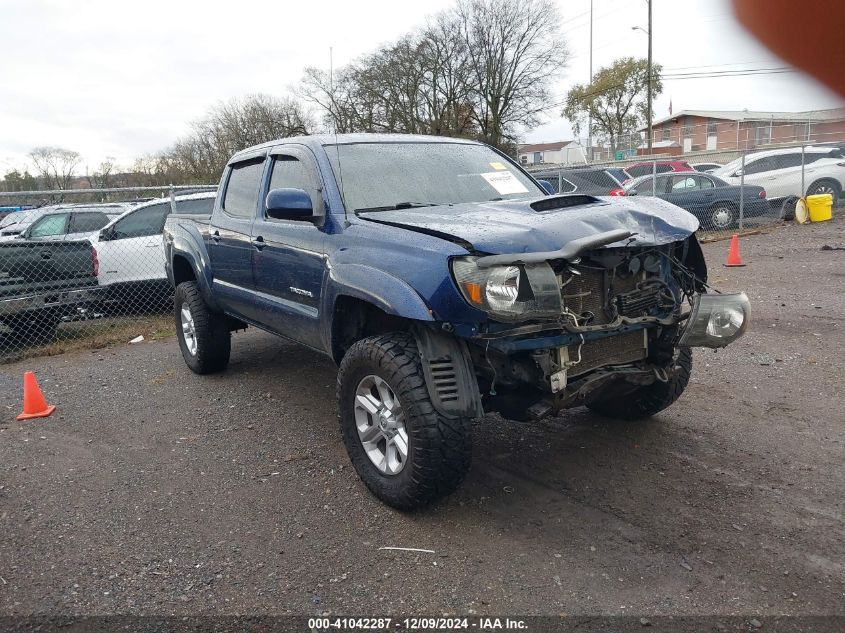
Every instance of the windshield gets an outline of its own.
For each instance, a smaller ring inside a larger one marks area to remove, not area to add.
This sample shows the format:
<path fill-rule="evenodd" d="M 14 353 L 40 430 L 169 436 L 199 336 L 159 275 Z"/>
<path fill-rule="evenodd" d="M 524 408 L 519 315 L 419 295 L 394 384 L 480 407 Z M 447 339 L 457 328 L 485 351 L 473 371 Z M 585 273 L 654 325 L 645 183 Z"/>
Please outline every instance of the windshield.
<path fill-rule="evenodd" d="M 326 151 L 331 162 L 348 211 L 380 210 L 433 205 L 441 205 L 509 199 L 537 197 L 546 194 L 533 181 L 491 149 L 483 145 L 433 142 L 429 143 L 368 143 L 327 146 Z"/>
<path fill-rule="evenodd" d="M 741 158 L 731 161 L 724 165 L 717 168 L 716 171 L 719 173 L 729 174 L 734 172 L 740 168 L 742 164 L 742 159 Z"/>
<path fill-rule="evenodd" d="M 26 211 L 20 211 L 12 213 L 0 220 L 0 229 L 14 224 L 23 223 L 31 223 L 32 219 L 35 215 L 34 210 L 30 210 Z"/>

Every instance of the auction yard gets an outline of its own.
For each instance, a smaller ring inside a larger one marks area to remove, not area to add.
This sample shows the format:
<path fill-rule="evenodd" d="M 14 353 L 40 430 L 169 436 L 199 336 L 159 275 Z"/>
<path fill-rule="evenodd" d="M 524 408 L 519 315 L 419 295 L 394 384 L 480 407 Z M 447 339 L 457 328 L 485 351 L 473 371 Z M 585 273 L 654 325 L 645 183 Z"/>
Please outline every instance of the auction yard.
<path fill-rule="evenodd" d="M 753 308 L 750 332 L 735 344 L 719 351 L 696 349 L 692 383 L 677 404 L 646 423 L 610 422 L 579 408 L 540 423 L 517 423 L 490 416 L 476 423 L 471 474 L 455 494 L 430 509 L 409 515 L 393 511 L 370 495 L 352 469 L 339 436 L 335 400 L 336 367 L 325 357 L 254 330 L 234 336 L 231 366 L 221 375 L 200 377 L 187 370 L 174 338 L 26 360 L 0 368 L 0 604 L 5 614 L 241 614 L 245 613 L 466 614 L 840 614 L 845 600 L 845 399 L 841 356 L 845 345 L 845 216 L 828 223 L 779 227 L 741 241 L 746 268 L 723 268 L 728 242 L 705 244 L 713 285 L 722 290 L 747 290 Z M 45 419 L 17 423 L 23 371 L 33 369 L 56 413 Z M 421 548 L 435 553 L 385 549 L 381 547 Z"/>

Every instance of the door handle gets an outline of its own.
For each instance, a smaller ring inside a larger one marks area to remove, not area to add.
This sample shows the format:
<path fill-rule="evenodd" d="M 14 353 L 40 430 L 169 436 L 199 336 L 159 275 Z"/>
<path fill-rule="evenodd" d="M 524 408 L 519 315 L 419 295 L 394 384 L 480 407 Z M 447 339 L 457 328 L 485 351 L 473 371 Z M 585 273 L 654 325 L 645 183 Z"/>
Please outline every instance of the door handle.
<path fill-rule="evenodd" d="M 266 245 L 263 236 L 258 236 L 251 241 L 252 245 L 258 250 L 262 250 Z"/>
<path fill-rule="evenodd" d="M 215 230 L 211 235 L 212 239 L 215 243 L 220 241 L 221 237 L 220 236 L 219 230 Z"/>

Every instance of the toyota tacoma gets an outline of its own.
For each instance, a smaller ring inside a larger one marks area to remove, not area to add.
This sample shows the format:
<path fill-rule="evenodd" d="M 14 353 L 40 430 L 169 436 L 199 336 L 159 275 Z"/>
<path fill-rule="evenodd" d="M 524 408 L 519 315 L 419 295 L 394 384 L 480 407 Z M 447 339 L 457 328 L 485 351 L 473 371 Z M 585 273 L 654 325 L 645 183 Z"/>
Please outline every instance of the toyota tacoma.
<path fill-rule="evenodd" d="M 354 467 L 368 488 L 385 503 L 406 511 L 429 503 L 455 490 L 469 469 L 472 421 L 493 410 L 512 420 L 538 418 L 564 408 L 585 405 L 600 415 L 629 420 L 650 416 L 672 405 L 686 389 L 692 367 L 692 346 L 721 347 L 742 336 L 749 319 L 749 303 L 746 295 L 708 292 L 706 265 L 695 233 L 699 222 L 687 212 L 660 199 L 549 194 L 548 183 L 535 180 L 505 154 L 475 141 L 424 136 L 351 134 L 301 137 L 275 141 L 240 151 L 226 165 L 211 216 L 168 216 L 163 235 L 168 279 L 175 289 L 175 319 L 182 356 L 190 369 L 200 374 L 225 370 L 230 357 L 231 332 L 254 326 L 329 355 L 338 364 L 337 401 L 340 432 Z"/>

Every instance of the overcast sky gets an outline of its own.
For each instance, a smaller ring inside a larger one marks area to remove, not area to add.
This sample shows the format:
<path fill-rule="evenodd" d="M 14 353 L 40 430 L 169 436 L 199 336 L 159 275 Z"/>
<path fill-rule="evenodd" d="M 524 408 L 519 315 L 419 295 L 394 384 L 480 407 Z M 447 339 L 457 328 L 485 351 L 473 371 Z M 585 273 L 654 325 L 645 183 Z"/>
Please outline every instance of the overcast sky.
<path fill-rule="evenodd" d="M 423 23 L 426 16 L 450 5 L 452 0 L 401 2 L 382 0 L 287 2 L 244 2 L 157 0 L 131 1 L 0 0 L 0 87 L 0 173 L 26 164 L 26 155 L 34 146 L 55 145 L 79 151 L 92 169 L 108 156 L 127 166 L 135 156 L 167 147 L 215 102 L 250 93 L 287 94 L 298 82 L 306 65 L 327 66 L 331 46 L 336 67 Z M 719 70 L 782 65 L 735 24 L 727 0 L 654 0 L 654 60 L 669 70 L 694 68 Z M 670 97 L 675 112 L 685 109 L 803 110 L 841 106 L 838 98 L 796 72 L 788 75 L 666 81 L 664 92 L 655 102 L 654 118 L 667 115 Z M 631 27 L 647 25 L 646 0 L 594 0 L 593 45 L 595 70 L 622 55 L 646 55 L 647 36 Z M 589 79 L 589 0 L 559 0 L 565 40 L 572 56 L 568 68 L 552 85 L 560 101 L 570 85 Z M 569 126 L 553 108 L 545 125 L 526 133 L 525 141 L 549 141 L 570 138 Z"/>

